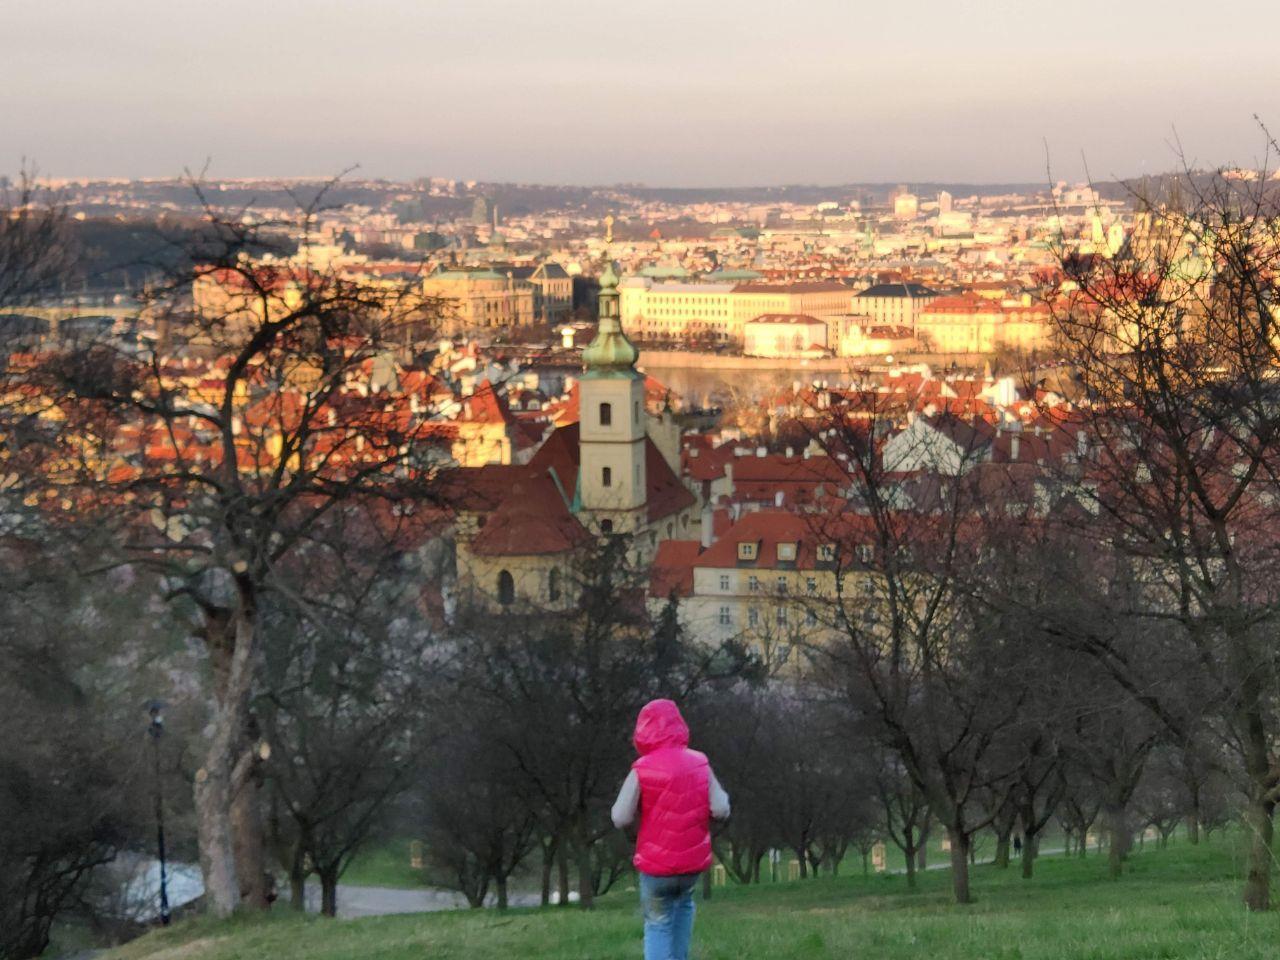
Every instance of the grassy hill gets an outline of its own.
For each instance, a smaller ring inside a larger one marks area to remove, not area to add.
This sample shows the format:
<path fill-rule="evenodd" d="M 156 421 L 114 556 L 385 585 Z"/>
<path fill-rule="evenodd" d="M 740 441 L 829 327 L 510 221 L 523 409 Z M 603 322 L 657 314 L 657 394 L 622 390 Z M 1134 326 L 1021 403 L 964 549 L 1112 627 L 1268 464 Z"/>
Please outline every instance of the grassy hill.
<path fill-rule="evenodd" d="M 948 872 L 931 870 L 916 893 L 907 891 L 902 877 L 843 877 L 748 887 L 717 888 L 711 902 L 700 902 L 693 958 L 711 960 L 869 957 L 878 960 L 1196 960 L 1272 960 L 1280 955 L 1280 913 L 1251 917 L 1238 903 L 1240 859 L 1233 843 L 1219 838 L 1212 843 L 1136 853 L 1123 880 L 1107 880 L 1103 858 L 1042 857 L 1034 880 L 1023 881 L 1016 869 L 975 868 L 974 887 L 977 902 L 963 909 L 948 902 Z M 490 958 L 637 958 L 640 954 L 640 924 L 633 888 L 609 894 L 592 914 L 570 909 L 461 912 L 340 921 L 285 914 L 220 922 L 197 920 L 152 933 L 107 955 L 109 960 L 228 960 L 259 957 L 274 960 L 486 960 Z"/>

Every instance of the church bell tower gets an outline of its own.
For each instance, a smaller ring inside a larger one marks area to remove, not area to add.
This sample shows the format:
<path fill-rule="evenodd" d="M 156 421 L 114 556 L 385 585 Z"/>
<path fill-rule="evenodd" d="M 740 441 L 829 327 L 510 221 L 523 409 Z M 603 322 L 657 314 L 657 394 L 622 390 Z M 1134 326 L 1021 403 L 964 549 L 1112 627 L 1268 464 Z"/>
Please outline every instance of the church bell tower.
<path fill-rule="evenodd" d="M 580 468 L 579 491 L 583 517 L 596 532 L 633 533 L 646 522 L 646 413 L 644 405 L 644 376 L 634 368 L 639 353 L 623 332 L 620 321 L 618 278 L 610 261 L 600 279 L 598 334 L 583 352 L 583 373 L 579 388 L 580 412 Z"/>

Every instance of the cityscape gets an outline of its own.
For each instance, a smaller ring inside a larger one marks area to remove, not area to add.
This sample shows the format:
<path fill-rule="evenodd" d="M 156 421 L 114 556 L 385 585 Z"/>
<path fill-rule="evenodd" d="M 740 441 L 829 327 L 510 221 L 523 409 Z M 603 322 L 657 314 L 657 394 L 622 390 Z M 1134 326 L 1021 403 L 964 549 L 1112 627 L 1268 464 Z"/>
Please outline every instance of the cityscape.
<path fill-rule="evenodd" d="M 0 174 L 0 960 L 228 960 L 245 957 L 846 957 L 1065 960 L 1274 956 L 1277 928 L 1274 823 L 1280 788 L 1280 158 L 1265 30 L 1190 19 L 1151 9 L 952 11 L 849 10 L 825 0 L 790 11 L 713 3 L 618 12 L 559 0 L 519 13 L 502 1 L 358 9 L 311 0 L 156 18 L 128 0 L 130 28 L 79 0 L 51 46 L 52 13 L 15 7 L 13 64 L 26 73 L 66 51 L 66 71 L 44 87 L 0 92 L 13 140 Z"/>

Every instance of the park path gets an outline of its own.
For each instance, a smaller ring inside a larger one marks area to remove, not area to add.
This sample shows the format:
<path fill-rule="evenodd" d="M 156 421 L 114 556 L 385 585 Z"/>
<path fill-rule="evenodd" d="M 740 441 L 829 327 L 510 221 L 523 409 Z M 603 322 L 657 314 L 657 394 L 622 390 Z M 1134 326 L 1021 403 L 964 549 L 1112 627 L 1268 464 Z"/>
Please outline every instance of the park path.
<path fill-rule="evenodd" d="M 429 888 L 391 888 L 354 886 L 339 884 L 337 888 L 337 913 L 339 918 L 346 919 L 389 915 L 440 911 L 466 908 L 468 904 L 462 895 L 454 892 Z M 318 884 L 308 883 L 306 887 L 306 907 L 308 912 L 319 913 L 322 893 Z M 523 907 L 539 905 L 539 895 L 512 893 L 510 900 L 512 906 Z"/>
<path fill-rule="evenodd" d="M 338 917 L 345 919 L 461 909 L 468 907 L 465 898 L 455 892 L 429 888 L 391 888 L 354 886 L 339 884 L 337 890 Z M 309 883 L 306 889 L 306 905 L 309 912 L 320 912 L 320 890 L 318 885 Z M 510 905 L 518 907 L 533 907 L 539 904 L 539 895 L 512 893 Z M 926 871 L 950 869 L 950 863 L 944 860 L 926 865 Z M 1065 853 L 1064 848 L 1041 849 L 1040 857 Z M 889 872 L 896 874 L 905 874 L 905 868 L 898 868 Z M 993 862 L 988 859 L 979 861 L 979 865 Z M 1015 860 L 1009 869 L 1017 869 Z"/>

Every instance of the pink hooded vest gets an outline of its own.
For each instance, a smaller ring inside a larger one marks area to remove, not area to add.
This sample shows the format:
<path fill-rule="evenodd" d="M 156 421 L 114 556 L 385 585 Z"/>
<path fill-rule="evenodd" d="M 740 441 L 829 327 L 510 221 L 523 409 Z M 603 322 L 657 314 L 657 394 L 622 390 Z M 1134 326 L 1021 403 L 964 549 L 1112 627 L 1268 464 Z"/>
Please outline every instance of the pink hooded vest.
<path fill-rule="evenodd" d="M 688 749 L 689 731 L 675 703 L 671 700 L 659 699 L 646 704 L 637 718 L 633 741 L 640 758 L 632 764 L 640 783 L 640 824 L 633 862 L 637 870 L 650 875 L 667 876 L 702 872 L 712 864 L 709 793 L 709 765 L 705 754 Z"/>

